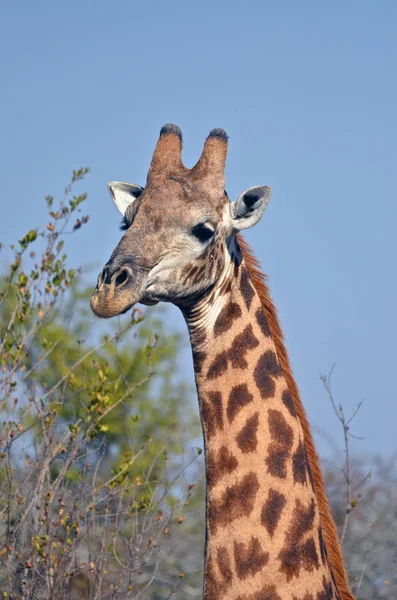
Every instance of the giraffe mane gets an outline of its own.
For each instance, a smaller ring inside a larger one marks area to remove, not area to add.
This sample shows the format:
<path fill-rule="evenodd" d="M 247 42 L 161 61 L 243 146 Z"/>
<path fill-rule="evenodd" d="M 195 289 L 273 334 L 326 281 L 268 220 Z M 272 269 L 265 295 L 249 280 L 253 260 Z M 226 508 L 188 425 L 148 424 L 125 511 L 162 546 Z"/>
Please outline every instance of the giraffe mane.
<path fill-rule="evenodd" d="M 296 411 L 302 427 L 308 460 L 313 477 L 314 490 L 318 503 L 321 525 L 330 565 L 337 589 L 342 600 L 355 600 L 350 591 L 336 527 L 332 517 L 326 493 L 324 480 L 310 427 L 292 371 L 276 308 L 270 295 L 266 280 L 266 276 L 261 270 L 260 265 L 249 245 L 241 236 L 237 235 L 238 241 L 244 257 L 245 262 L 267 318 L 278 356 L 289 390 L 292 396 Z"/>

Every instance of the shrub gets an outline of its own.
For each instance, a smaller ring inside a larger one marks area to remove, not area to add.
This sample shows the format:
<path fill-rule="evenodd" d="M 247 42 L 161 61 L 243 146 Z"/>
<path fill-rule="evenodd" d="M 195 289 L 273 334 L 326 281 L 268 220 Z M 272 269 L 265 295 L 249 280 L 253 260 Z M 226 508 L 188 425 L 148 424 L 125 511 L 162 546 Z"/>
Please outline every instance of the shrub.
<path fill-rule="evenodd" d="M 64 245 L 66 235 L 75 233 L 86 225 L 89 217 L 81 212 L 86 194 L 73 195 L 73 191 L 89 170 L 81 169 L 75 172 L 63 198 L 57 206 L 54 197 L 46 197 L 50 220 L 43 229 L 32 229 L 11 249 L 12 257 L 0 287 L 1 353 L 0 407 L 2 419 L 0 434 L 0 590 L 5 598 L 21 599 L 68 598 L 163 598 L 184 585 L 181 569 L 185 558 L 178 553 L 178 530 L 189 530 L 189 515 L 201 496 L 194 483 L 199 475 L 195 463 L 201 451 L 186 447 L 180 431 L 187 430 L 189 439 L 197 437 L 197 420 L 185 399 L 188 391 L 176 372 L 176 358 L 180 343 L 179 336 L 163 332 L 159 318 L 152 315 L 146 318 L 136 309 L 130 317 L 102 325 L 89 313 L 88 300 L 89 290 L 84 288 L 79 271 L 69 268 Z M 168 572 L 166 582 L 159 563 L 167 565 Z"/>

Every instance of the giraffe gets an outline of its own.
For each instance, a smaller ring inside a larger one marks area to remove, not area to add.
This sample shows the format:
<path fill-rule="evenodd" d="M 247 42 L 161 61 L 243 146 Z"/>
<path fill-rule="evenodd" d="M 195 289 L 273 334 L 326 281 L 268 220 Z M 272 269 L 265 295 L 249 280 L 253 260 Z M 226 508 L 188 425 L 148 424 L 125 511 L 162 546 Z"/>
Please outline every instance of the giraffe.
<path fill-rule="evenodd" d="M 259 265 L 239 232 L 256 224 L 263 215 L 271 194 L 269 186 L 251 187 L 231 203 L 225 191 L 225 164 L 229 140 L 223 129 L 213 129 L 206 140 L 200 159 L 192 169 L 185 168 L 181 159 L 182 135 L 178 126 L 168 124 L 162 128 L 151 162 L 145 187 L 117 181 L 109 183 L 109 191 L 123 218 L 124 234 L 99 276 L 91 301 L 92 310 L 100 317 L 107 318 L 125 312 L 138 302 L 149 306 L 161 301 L 173 303 L 182 311 L 189 331 L 204 440 L 207 489 L 204 600 L 352 600 L 336 530 L 326 498 L 323 479 L 310 429 L 293 376 L 275 308 Z"/>

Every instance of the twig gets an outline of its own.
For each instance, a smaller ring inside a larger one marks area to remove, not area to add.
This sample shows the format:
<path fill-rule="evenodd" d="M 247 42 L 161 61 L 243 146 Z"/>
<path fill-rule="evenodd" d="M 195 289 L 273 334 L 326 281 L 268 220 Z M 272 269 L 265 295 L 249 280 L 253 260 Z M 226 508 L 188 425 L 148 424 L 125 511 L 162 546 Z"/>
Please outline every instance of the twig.
<path fill-rule="evenodd" d="M 361 407 L 363 402 L 362 401 L 358 404 L 350 418 L 346 419 L 342 404 L 337 405 L 334 398 L 331 385 L 332 376 L 335 368 L 335 364 L 333 364 L 328 375 L 321 375 L 320 378 L 324 386 L 334 412 L 343 429 L 344 448 L 345 456 L 345 462 L 343 472 L 346 484 L 346 511 L 340 538 L 341 545 L 343 545 L 346 535 L 349 517 L 350 514 L 356 505 L 352 497 L 352 480 L 350 462 L 350 456 L 349 437 L 356 438 L 349 431 L 349 425 L 357 414 Z"/>

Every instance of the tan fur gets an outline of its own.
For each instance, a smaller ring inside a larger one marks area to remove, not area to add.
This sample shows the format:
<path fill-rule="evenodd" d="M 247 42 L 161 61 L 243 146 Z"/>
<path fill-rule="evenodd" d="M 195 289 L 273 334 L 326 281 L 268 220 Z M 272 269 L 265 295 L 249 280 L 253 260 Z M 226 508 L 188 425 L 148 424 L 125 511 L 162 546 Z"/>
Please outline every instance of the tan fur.
<path fill-rule="evenodd" d="M 245 262 L 227 277 L 232 283 L 230 291 L 223 296 L 223 311 L 215 311 L 216 317 L 197 327 L 188 314 L 189 329 L 196 328 L 204 341 L 200 348 L 204 358 L 196 371 L 196 378 L 206 451 L 208 533 L 205 575 L 205 600 L 241 600 L 251 594 L 258 594 L 258 600 L 266 586 L 275 586 L 273 600 L 303 600 L 309 597 L 333 600 L 338 598 L 333 586 L 329 562 L 321 560 L 321 545 L 319 535 L 320 516 L 314 492 L 306 470 L 300 483 L 296 481 L 293 458 L 302 446 L 304 438 L 301 424 L 282 399 L 287 386 L 275 354 L 275 345 L 271 336 L 263 334 L 256 316 L 262 310 L 259 295 L 253 292 L 248 307 L 243 295 L 241 282 Z M 272 530 L 262 516 L 272 493 L 279 495 L 283 503 L 279 518 L 273 520 Z M 213 299 L 209 296 L 201 301 L 210 313 L 215 309 Z M 295 539 L 297 507 L 301 516 L 299 523 L 303 533 Z M 268 354 L 273 362 L 263 363 L 262 359 Z M 292 557 L 284 564 L 284 558 L 290 551 Z M 327 585 L 330 593 L 322 596 Z M 280 459 L 284 466 L 280 472 Z M 193 342 L 194 353 L 197 344 Z"/>
<path fill-rule="evenodd" d="M 282 367 L 287 384 L 293 398 L 297 413 L 303 429 L 308 458 L 312 472 L 317 500 L 319 507 L 321 523 L 325 542 L 327 547 L 330 563 L 337 587 L 342 600 L 355 600 L 349 588 L 338 536 L 325 491 L 325 486 L 317 452 L 315 448 L 310 426 L 294 379 L 276 309 L 271 297 L 265 280 L 265 276 L 261 271 L 259 263 L 252 253 L 248 243 L 242 237 L 238 236 L 240 247 L 243 253 L 244 259 L 255 287 L 258 293 L 268 321 L 276 348 L 279 360 Z"/>

